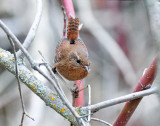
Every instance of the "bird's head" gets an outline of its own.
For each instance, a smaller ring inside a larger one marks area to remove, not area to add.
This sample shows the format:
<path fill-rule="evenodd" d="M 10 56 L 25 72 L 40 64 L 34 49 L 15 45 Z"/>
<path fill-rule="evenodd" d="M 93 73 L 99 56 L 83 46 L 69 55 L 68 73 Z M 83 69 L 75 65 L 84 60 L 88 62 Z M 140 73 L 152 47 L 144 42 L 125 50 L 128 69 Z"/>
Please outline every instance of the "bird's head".
<path fill-rule="evenodd" d="M 73 66 L 74 67 L 77 69 L 83 69 L 86 73 L 87 71 L 87 75 L 88 74 L 91 62 L 90 61 L 88 55 L 89 54 L 82 50 L 77 50 L 74 52 L 75 51 L 71 52 L 70 59 L 71 63 Z"/>

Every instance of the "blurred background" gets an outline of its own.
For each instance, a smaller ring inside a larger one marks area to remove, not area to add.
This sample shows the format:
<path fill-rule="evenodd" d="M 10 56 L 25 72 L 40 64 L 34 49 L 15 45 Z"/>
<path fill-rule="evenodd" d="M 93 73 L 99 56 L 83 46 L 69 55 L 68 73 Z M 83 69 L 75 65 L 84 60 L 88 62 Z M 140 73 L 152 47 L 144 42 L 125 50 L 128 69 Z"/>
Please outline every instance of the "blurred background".
<path fill-rule="evenodd" d="M 156 46 L 152 38 L 148 14 L 145 1 L 141 0 L 73 0 L 74 4 L 76 16 L 80 18 L 80 21 L 83 25 L 82 30 L 80 32 L 80 36 L 84 41 L 88 49 L 90 58 L 92 62 L 91 70 L 85 81 L 85 85 L 90 84 L 92 89 L 92 104 L 111 99 L 120 96 L 128 94 L 132 92 L 139 80 L 145 68 L 149 66 L 156 54 Z M 42 63 L 41 57 L 38 52 L 39 49 L 48 60 L 54 66 L 54 57 L 56 44 L 61 38 L 63 34 L 63 16 L 60 5 L 59 0 L 43 0 L 43 10 L 42 19 L 35 38 L 29 50 L 34 59 Z M 0 0 L 0 18 L 12 31 L 23 44 L 25 38 L 34 19 L 36 11 L 36 0 Z M 0 126 L 12 126 L 19 125 L 20 123 L 22 112 L 17 83 L 15 76 L 0 66 Z M 22 90 L 26 112 L 35 119 L 35 122 L 25 116 L 24 126 L 70 126 L 69 122 L 62 117 L 53 110 L 45 105 L 46 104 L 22 83 Z M 160 108 L 159 99 L 155 94 L 144 98 L 129 121 L 128 126 L 160 126 Z M 112 124 L 115 120 L 125 103 L 115 105 L 101 110 L 93 115 L 94 117 L 102 119 Z M 6 50 L 13 52 L 13 51 L 5 33 L 0 28 L 0 47 Z M 46 84 L 49 84 L 43 77 L 36 72 L 32 70 L 39 79 Z M 62 85 L 66 95 L 71 100 L 71 94 L 64 85 Z M 97 122 L 92 122 L 92 126 L 102 126 L 104 125 Z M 87 105 L 88 99 L 87 94 L 87 90 L 85 90 L 85 105 Z M 26 59 L 27 68 L 31 69 L 31 68 Z M 74 82 L 68 82 L 71 87 Z"/>

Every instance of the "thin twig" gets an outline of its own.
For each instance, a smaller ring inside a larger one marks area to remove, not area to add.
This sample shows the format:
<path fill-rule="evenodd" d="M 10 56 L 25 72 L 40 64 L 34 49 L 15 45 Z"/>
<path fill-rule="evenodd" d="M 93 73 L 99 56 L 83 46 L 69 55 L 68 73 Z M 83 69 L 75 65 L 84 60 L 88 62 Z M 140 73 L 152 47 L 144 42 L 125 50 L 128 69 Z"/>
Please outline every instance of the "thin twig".
<path fill-rule="evenodd" d="M 19 47 L 26 57 L 31 65 L 33 69 L 37 71 L 47 79 L 54 87 L 60 97 L 64 103 L 72 113 L 75 117 L 78 124 L 79 122 L 79 116 L 78 114 L 70 104 L 63 96 L 61 93 L 61 92 L 57 86 L 56 82 L 42 71 L 39 67 L 37 63 L 36 63 L 28 52 L 23 46 L 17 38 L 5 24 L 0 20 L 0 27 L 4 30 L 6 34 L 10 36 L 13 41 L 14 42 L 16 43 L 18 47 Z"/>
<path fill-rule="evenodd" d="M 36 0 L 37 7 L 36 14 L 35 18 L 31 27 L 24 41 L 23 46 L 24 48 L 28 49 L 30 46 L 35 37 L 41 18 L 42 14 L 42 0 Z M 17 53 L 17 57 L 21 56 L 22 55 L 22 51 L 20 49 Z"/>
<path fill-rule="evenodd" d="M 96 118 L 91 118 L 91 120 L 100 122 L 101 123 L 106 124 L 108 126 L 113 126 L 111 124 L 103 120 Z"/>
<path fill-rule="evenodd" d="M 111 106 L 122 103 L 128 101 L 136 99 L 149 95 L 159 92 L 159 89 L 157 87 L 153 87 L 153 88 L 148 89 L 138 92 L 133 93 L 123 96 L 109 100 L 102 102 L 92 105 L 84 107 L 82 108 L 85 109 L 91 109 L 92 112 L 96 112 L 101 109 Z"/>
<path fill-rule="evenodd" d="M 43 62 L 46 64 L 44 64 L 46 68 L 50 74 L 53 79 L 55 80 L 57 85 L 61 92 L 63 96 L 67 99 L 67 97 L 65 95 L 64 91 L 62 89 L 61 84 L 60 86 L 59 82 L 53 73 L 53 70 L 52 72 L 49 64 L 45 57 L 42 55 L 41 51 L 38 51 L 42 58 L 43 58 Z"/>
<path fill-rule="evenodd" d="M 90 85 L 86 86 L 88 87 L 88 106 L 92 105 L 91 104 L 91 86 Z M 91 118 L 91 111 L 89 107 L 88 112 L 89 116 L 88 117 L 88 122 L 90 122 Z"/>
<path fill-rule="evenodd" d="M 11 38 L 10 37 L 9 35 L 8 38 L 13 49 L 13 52 L 15 60 L 15 66 L 16 76 L 18 84 L 18 88 L 21 102 L 22 108 L 22 115 L 21 122 L 20 126 L 23 126 L 24 117 L 25 113 L 24 104 L 22 95 L 20 82 L 18 74 L 18 71 L 17 58 L 15 46 Z"/>

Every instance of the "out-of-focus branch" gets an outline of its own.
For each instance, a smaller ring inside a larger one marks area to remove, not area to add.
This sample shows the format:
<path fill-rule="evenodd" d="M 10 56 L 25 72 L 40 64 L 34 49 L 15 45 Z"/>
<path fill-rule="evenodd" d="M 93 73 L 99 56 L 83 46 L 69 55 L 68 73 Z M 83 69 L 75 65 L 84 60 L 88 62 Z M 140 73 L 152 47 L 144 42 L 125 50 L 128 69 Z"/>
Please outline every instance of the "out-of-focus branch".
<path fill-rule="evenodd" d="M 160 36 L 159 38 L 160 32 L 160 4 L 159 0 L 144 0 L 145 8 L 146 6 L 147 15 L 149 20 L 151 31 L 151 35 L 152 39 L 155 43 L 155 46 L 158 52 L 158 63 L 160 63 Z M 159 70 L 160 68 L 158 64 L 157 68 L 158 66 L 157 71 L 157 76 L 156 80 L 159 84 L 160 82 L 160 72 Z"/>
<path fill-rule="evenodd" d="M 160 12 L 159 14 L 160 10 L 160 4 L 159 0 L 155 0 L 149 1 L 151 0 L 146 0 L 145 3 L 148 14 L 148 16 L 150 23 L 152 34 L 154 36 L 152 36 L 156 43 L 157 43 L 158 47 L 160 47 L 160 36 L 159 38 L 160 30 Z"/>
<path fill-rule="evenodd" d="M 157 56 L 156 56 L 153 61 L 152 63 L 145 72 L 139 81 L 139 82 L 136 86 L 136 87 L 133 92 L 138 92 L 143 90 L 147 90 L 145 89 L 150 88 L 155 78 L 157 69 Z M 113 125 L 114 126 L 125 126 L 128 122 L 130 118 L 136 109 L 143 97 L 141 97 L 141 98 L 133 100 L 126 102 L 126 103 L 116 120 Z M 152 90 L 153 91 L 159 90 L 159 88 Z"/>
<path fill-rule="evenodd" d="M 63 2 L 65 9 L 68 20 L 71 15 L 74 19 L 75 18 L 75 14 L 73 6 L 72 0 L 63 0 Z"/>
<path fill-rule="evenodd" d="M 90 0 L 82 1 L 83 0 L 78 0 L 77 3 L 79 9 L 79 13 L 81 18 L 83 21 L 85 26 L 90 32 L 106 50 L 110 54 L 112 58 L 115 62 L 118 67 L 121 71 L 127 84 L 131 85 L 131 86 L 136 83 L 137 77 L 135 72 L 130 62 L 126 56 L 117 43 L 108 33 L 98 22 L 95 17 L 94 17 L 91 9 Z"/>
<path fill-rule="evenodd" d="M 42 0 L 36 0 L 37 6 L 36 15 L 33 23 L 24 41 L 23 46 L 24 48 L 28 49 L 31 44 L 31 43 L 34 39 L 36 33 L 41 19 L 42 11 Z M 22 55 L 22 51 L 20 49 L 17 53 L 17 57 L 21 56 Z"/>
<path fill-rule="evenodd" d="M 24 65 L 23 60 L 18 60 L 18 66 L 19 70 L 18 71 L 20 80 L 27 86 L 36 94 L 45 102 L 47 106 L 49 106 L 54 109 L 54 110 L 60 114 L 65 118 L 67 119 L 75 125 L 77 125 L 76 119 L 75 118 L 70 110 L 62 100 L 59 95 L 58 95 L 49 88 L 39 81 L 38 78 L 29 71 Z M 14 74 L 15 74 L 15 70 L 14 59 L 13 55 L 11 53 L 0 48 L 0 65 L 4 66 L 7 70 Z M 83 113 L 83 111 L 80 112 Z M 78 111 L 77 109 L 76 111 Z M 85 111 L 84 112 L 85 114 Z"/>

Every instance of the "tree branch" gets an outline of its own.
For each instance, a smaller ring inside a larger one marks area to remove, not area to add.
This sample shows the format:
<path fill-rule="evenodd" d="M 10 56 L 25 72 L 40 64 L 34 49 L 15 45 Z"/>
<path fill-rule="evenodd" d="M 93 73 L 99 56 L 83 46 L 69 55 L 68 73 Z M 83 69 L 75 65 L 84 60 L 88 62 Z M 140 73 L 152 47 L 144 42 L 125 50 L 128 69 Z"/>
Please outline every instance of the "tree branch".
<path fill-rule="evenodd" d="M 142 91 L 134 93 L 129 94 L 127 95 L 112 99 L 105 101 L 99 103 L 84 107 L 82 107 L 82 110 L 89 109 L 91 109 L 92 112 L 96 112 L 104 108 L 118 104 L 132 100 L 136 99 L 149 95 L 156 93 L 160 92 L 158 91 L 160 90 L 156 87 L 152 88 Z"/>
<path fill-rule="evenodd" d="M 46 105 L 52 108 L 57 112 L 60 114 L 69 121 L 73 123 L 75 125 L 77 125 L 77 123 L 75 118 L 70 110 L 64 103 L 61 99 L 59 95 L 51 90 L 51 89 L 46 86 L 41 82 L 38 79 L 35 75 L 31 73 L 31 71 L 27 69 L 24 65 L 23 59 L 19 59 L 18 62 L 18 66 L 19 70 L 18 71 L 20 80 L 27 86 L 36 94 L 46 103 Z M 7 70 L 14 74 L 15 74 L 14 56 L 11 53 L 0 48 L 0 65 L 4 66 Z M 81 109 L 81 113 L 82 115 L 88 113 L 82 110 Z M 80 111 L 80 109 L 78 108 L 74 110 L 76 111 Z"/>

